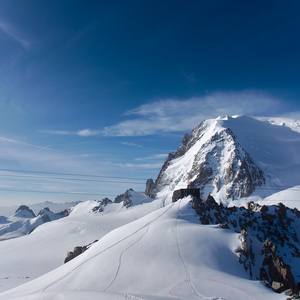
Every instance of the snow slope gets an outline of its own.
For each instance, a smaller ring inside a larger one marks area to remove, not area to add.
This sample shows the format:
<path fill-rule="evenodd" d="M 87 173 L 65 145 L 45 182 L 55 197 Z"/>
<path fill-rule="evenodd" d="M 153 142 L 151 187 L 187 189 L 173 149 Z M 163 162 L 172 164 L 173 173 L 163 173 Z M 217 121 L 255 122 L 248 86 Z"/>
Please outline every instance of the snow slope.
<path fill-rule="evenodd" d="M 126 209 L 122 203 L 113 203 L 104 207 L 101 213 L 93 212 L 93 208 L 98 205 L 98 201 L 89 201 L 81 203 L 74 207 L 69 216 L 61 219 L 43 224 L 34 230 L 31 234 L 14 239 L 6 240 L 0 242 L 0 268 L 1 272 L 0 281 L 0 292 L 16 286 L 40 276 L 62 265 L 66 256 L 68 251 L 72 250 L 76 246 L 86 245 L 102 237 L 112 230 L 137 219 L 162 206 L 162 203 L 158 201 L 147 204 L 148 198 L 142 193 L 134 193 L 135 196 L 134 203 L 138 202 L 140 204 Z"/>
<path fill-rule="evenodd" d="M 0 294 L 0 299 L 82 299 L 86 297 L 92 299 L 217 299 L 285 299 L 285 296 L 277 294 L 266 288 L 259 282 L 248 280 L 247 275 L 239 263 L 234 249 L 239 247 L 241 242 L 238 234 L 228 230 L 224 230 L 217 226 L 208 226 L 200 225 L 191 208 L 190 199 L 186 198 L 177 202 L 155 210 L 136 220 L 109 232 L 85 252 L 66 264 L 24 285 Z M 158 199 L 143 206 L 160 206 L 163 199 Z M 60 220 L 48 224 L 52 227 L 55 222 L 59 227 Z M 47 232 L 53 231 L 48 227 Z M 131 215 L 135 215 L 132 209 Z"/>

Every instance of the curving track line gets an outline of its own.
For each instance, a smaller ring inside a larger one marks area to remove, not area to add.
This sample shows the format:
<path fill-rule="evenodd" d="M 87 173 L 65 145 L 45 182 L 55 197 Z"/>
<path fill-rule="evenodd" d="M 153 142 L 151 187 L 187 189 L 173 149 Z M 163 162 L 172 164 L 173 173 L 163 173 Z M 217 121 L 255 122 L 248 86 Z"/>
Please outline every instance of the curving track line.
<path fill-rule="evenodd" d="M 140 241 L 141 241 L 144 236 L 148 233 L 150 225 L 162 216 L 169 210 L 170 210 L 174 203 L 172 203 L 173 204 L 161 214 L 157 217 L 148 223 L 144 226 L 141 228 L 145 228 L 146 226 L 146 231 L 134 242 L 126 248 L 120 253 L 119 259 L 119 263 L 114 277 L 111 282 L 103 291 L 104 292 L 106 291 L 112 286 L 116 279 L 119 273 L 121 267 L 123 254 L 128 250 L 135 245 Z M 167 197 L 165 197 L 164 201 L 165 201 Z"/>
<path fill-rule="evenodd" d="M 188 283 L 194 294 L 201 299 L 206 300 L 212 298 L 208 298 L 202 295 L 198 292 L 193 284 L 189 271 L 183 259 L 183 257 L 181 253 L 179 244 L 178 239 L 178 224 L 180 211 L 181 201 L 183 200 L 178 200 L 178 212 L 174 228 L 174 233 L 177 251 L 181 266 L 182 266 L 185 276 L 186 279 L 178 285 L 183 285 L 184 283 Z M 169 293 L 172 297 L 173 296 L 175 295 L 171 295 L 172 290 L 171 289 Z"/>
<path fill-rule="evenodd" d="M 44 292 L 49 288 L 53 286 L 59 282 L 67 277 L 83 265 L 94 258 L 102 254 L 107 251 L 126 240 L 127 239 L 133 236 L 140 231 L 147 227 L 163 215 L 169 210 L 170 210 L 174 203 L 172 203 L 166 210 L 157 217 L 152 220 L 141 227 L 132 233 L 118 241 L 106 248 L 100 252 L 92 256 L 78 265 L 73 269 L 67 273 L 56 280 L 49 284 L 44 288 L 35 292 L 34 294 L 41 292 Z M 143 234 L 142 236 L 139 240 L 144 236 Z M 130 248 L 129 246 L 128 249 Z"/>
<path fill-rule="evenodd" d="M 188 269 L 185 263 L 184 262 L 183 257 L 181 253 L 179 244 L 178 239 L 178 224 L 179 216 L 180 212 L 181 200 L 179 200 L 178 211 L 177 219 L 176 220 L 174 229 L 174 233 L 176 244 L 178 255 L 185 274 L 186 279 L 182 281 L 177 284 L 170 290 L 169 295 L 172 296 L 177 296 L 173 294 L 173 290 L 184 285 L 184 284 L 188 283 L 195 294 L 195 295 L 201 299 L 206 300 L 221 300 L 225 298 L 219 297 L 207 297 L 199 293 L 198 292 L 195 287 L 192 281 L 192 279 Z M 240 292 L 246 296 L 251 298 L 255 300 L 257 300 L 257 297 L 242 289 L 224 282 L 216 280 L 203 277 L 201 278 L 197 278 L 198 280 L 202 280 L 214 282 L 218 283 L 231 288 Z"/>
<path fill-rule="evenodd" d="M 103 292 L 107 291 L 113 284 L 115 281 L 119 273 L 121 267 L 123 254 L 128 250 L 135 245 L 146 235 L 149 230 L 150 224 L 148 224 L 146 231 L 134 242 L 122 251 L 119 257 L 119 263 L 114 277 L 109 285 L 104 289 L 103 288 Z"/>

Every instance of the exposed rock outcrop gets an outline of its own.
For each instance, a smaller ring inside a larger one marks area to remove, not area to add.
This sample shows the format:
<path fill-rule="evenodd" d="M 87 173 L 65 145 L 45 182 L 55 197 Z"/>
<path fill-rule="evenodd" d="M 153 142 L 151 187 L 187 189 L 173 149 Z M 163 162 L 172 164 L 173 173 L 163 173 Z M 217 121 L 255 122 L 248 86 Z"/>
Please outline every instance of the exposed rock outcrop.
<path fill-rule="evenodd" d="M 122 202 L 124 195 L 125 194 L 121 194 L 117 196 L 116 196 L 114 200 L 114 203 L 118 203 Z"/>
<path fill-rule="evenodd" d="M 102 212 L 105 206 L 111 203 L 112 203 L 112 199 L 111 201 L 109 198 L 104 198 L 96 203 L 98 204 L 92 208 L 92 210 L 94 213 L 98 212 Z"/>
<path fill-rule="evenodd" d="M 276 292 L 286 292 L 297 298 L 299 291 L 295 279 L 300 277 L 300 270 L 293 268 L 294 263 L 300 258 L 299 228 L 298 228 L 300 213 L 297 209 L 290 209 L 282 204 L 269 206 L 261 206 L 252 202 L 247 203 L 247 208 L 241 207 L 225 207 L 221 204 L 219 205 L 212 196 L 208 196 L 206 200 L 202 201 L 198 199 L 193 200 L 193 207 L 196 211 L 202 224 L 218 224 L 223 228 L 234 230 L 240 234 L 241 247 L 234 252 L 238 253 L 240 262 L 248 273 L 250 279 L 259 279 L 263 281 Z"/>
<path fill-rule="evenodd" d="M 264 246 L 262 250 L 262 254 L 264 255 L 262 266 L 260 270 L 260 279 L 267 283 L 267 285 L 271 286 L 273 290 L 279 293 L 289 290 L 292 290 L 293 294 L 298 294 L 299 292 L 296 286 L 295 281 L 290 269 L 290 266 L 284 263 L 283 258 L 279 255 L 276 254 L 276 246 L 268 239 L 264 242 Z"/>
<path fill-rule="evenodd" d="M 84 252 L 88 249 L 95 243 L 99 240 L 95 240 L 95 241 L 87 245 L 83 246 L 78 246 L 74 247 L 73 251 L 68 251 L 67 254 L 66 259 L 65 257 L 64 263 L 66 263 L 70 261 L 71 260 Z"/>
<path fill-rule="evenodd" d="M 130 198 L 131 194 L 129 193 L 134 190 L 130 189 L 128 189 L 124 194 L 122 201 L 123 202 L 123 206 L 127 208 L 131 206 L 132 204 L 132 200 Z"/>

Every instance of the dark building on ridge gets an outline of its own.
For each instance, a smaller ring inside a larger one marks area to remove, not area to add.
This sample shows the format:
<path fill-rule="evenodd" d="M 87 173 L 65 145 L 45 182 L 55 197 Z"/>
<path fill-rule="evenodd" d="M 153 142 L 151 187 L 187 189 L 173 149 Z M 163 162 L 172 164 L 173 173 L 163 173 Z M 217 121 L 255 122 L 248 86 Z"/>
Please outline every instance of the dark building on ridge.
<path fill-rule="evenodd" d="M 200 189 L 196 189 L 188 188 L 187 189 L 183 189 L 175 190 L 173 193 L 172 202 L 175 202 L 180 199 L 186 197 L 190 195 L 196 197 L 196 198 L 200 198 Z"/>

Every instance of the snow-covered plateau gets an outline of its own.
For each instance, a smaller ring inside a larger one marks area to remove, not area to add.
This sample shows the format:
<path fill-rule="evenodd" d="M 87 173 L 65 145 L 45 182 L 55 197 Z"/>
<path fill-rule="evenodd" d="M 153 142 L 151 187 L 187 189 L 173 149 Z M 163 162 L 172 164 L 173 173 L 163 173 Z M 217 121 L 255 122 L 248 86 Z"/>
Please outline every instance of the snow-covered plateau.
<path fill-rule="evenodd" d="M 147 194 L 130 190 L 114 201 L 107 200 L 82 202 L 68 210 L 68 216 L 42 224 L 30 233 L 17 238 L 2 240 L 0 244 L 0 299 L 26 299 L 30 300 L 49 299 L 75 300 L 80 299 L 140 299 L 144 300 L 183 299 L 235 300 L 246 299 L 286 299 L 298 293 L 300 277 L 299 245 L 300 214 L 296 208 L 300 209 L 300 155 L 300 143 L 299 122 L 279 120 L 255 119 L 247 117 L 225 117 L 205 121 L 193 130 L 191 135 L 186 135 L 177 151 L 170 154 L 151 189 Z M 173 190 L 187 187 L 200 188 L 202 201 L 189 196 L 172 203 Z M 84 252 L 65 263 L 65 258 L 75 246 L 86 246 Z M 20 211 L 13 218 L 37 218 L 29 215 L 20 215 Z"/>

